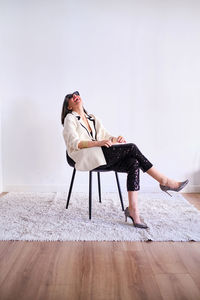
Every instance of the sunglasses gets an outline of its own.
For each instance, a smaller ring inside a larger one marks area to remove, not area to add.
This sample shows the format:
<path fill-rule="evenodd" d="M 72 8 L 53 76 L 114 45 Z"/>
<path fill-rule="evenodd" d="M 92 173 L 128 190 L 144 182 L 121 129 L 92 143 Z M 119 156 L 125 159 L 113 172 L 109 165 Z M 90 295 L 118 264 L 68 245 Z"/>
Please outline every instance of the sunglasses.
<path fill-rule="evenodd" d="M 74 94 L 79 96 L 80 95 L 78 91 L 73 92 L 75 93 L 69 94 L 65 97 L 68 99 L 71 99 L 72 98 Z"/>

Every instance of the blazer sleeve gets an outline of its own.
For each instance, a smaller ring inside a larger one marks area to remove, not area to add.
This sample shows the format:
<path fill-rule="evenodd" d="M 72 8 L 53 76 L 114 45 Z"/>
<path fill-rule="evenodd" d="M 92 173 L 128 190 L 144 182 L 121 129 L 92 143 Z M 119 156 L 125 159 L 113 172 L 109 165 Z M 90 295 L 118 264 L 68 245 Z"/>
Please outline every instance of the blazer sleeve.
<path fill-rule="evenodd" d="M 91 114 L 95 119 L 96 126 L 97 132 L 97 140 L 112 139 L 110 138 L 115 137 L 108 131 L 107 131 L 102 122 L 101 119 L 100 119 L 92 114 Z"/>
<path fill-rule="evenodd" d="M 77 125 L 74 119 L 68 115 L 65 117 L 64 124 L 63 135 L 67 150 L 70 149 L 71 151 L 76 150 L 80 150 L 78 147 L 80 140 L 79 136 L 76 130 Z"/>

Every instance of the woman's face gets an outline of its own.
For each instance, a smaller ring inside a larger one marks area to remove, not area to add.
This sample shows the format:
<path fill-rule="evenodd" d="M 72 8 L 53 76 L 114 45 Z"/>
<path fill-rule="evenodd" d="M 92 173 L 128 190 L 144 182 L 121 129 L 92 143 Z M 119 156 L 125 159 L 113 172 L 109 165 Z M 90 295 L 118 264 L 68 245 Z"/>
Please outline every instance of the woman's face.
<path fill-rule="evenodd" d="M 73 94 L 72 99 L 71 97 L 68 101 L 68 109 L 70 110 L 74 110 L 74 108 L 82 106 L 82 100 L 80 96 L 80 95 Z"/>

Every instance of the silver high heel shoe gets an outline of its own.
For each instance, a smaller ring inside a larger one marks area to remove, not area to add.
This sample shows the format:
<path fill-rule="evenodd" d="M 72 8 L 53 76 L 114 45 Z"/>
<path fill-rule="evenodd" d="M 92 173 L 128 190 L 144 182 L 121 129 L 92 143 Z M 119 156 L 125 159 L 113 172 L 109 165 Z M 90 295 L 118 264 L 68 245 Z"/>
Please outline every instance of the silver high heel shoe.
<path fill-rule="evenodd" d="M 189 181 L 188 179 L 183 182 L 181 182 L 180 186 L 177 188 L 171 188 L 168 186 L 161 185 L 161 184 L 159 185 L 162 191 L 166 192 L 168 194 L 172 197 L 173 196 L 166 191 L 169 190 L 170 190 L 178 192 L 179 191 L 184 188 Z"/>
<path fill-rule="evenodd" d="M 133 220 L 133 225 L 136 227 L 141 228 L 145 228 L 143 229 L 148 228 L 149 228 L 146 223 L 135 223 L 133 218 L 130 216 L 129 209 L 127 206 L 124 212 L 125 214 L 125 222 L 127 222 L 127 217 L 131 218 L 132 222 Z"/>

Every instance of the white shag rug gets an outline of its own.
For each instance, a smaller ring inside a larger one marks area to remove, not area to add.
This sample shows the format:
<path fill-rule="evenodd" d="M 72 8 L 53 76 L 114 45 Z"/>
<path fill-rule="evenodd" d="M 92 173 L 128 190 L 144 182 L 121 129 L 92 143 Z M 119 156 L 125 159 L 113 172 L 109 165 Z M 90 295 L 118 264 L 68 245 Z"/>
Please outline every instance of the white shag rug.
<path fill-rule="evenodd" d="M 66 210 L 67 192 L 11 192 L 0 197 L 0 240 L 44 241 L 146 241 L 150 240 L 155 241 L 200 241 L 200 212 L 192 205 L 180 194 L 173 192 L 173 198 L 163 193 L 154 193 L 138 192 L 138 200 L 141 219 L 150 227 L 146 229 L 135 228 L 130 218 L 128 218 L 126 223 L 124 213 L 122 210 L 118 193 L 102 193 L 102 203 L 99 203 L 98 194 L 93 194 L 92 205 L 92 219 L 89 221 L 88 207 L 89 203 L 88 198 L 88 194 L 84 193 L 72 192 L 68 208 Z M 127 194 L 123 194 L 124 208 L 128 207 L 128 201 Z"/>

